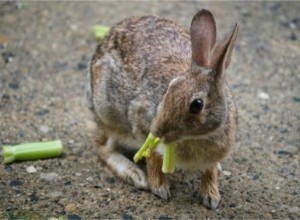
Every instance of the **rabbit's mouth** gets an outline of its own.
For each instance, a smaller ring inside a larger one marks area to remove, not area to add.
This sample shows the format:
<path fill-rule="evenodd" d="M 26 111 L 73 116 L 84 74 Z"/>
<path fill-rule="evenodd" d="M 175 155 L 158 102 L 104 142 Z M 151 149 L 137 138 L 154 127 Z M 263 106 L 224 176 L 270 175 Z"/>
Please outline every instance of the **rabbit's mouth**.
<path fill-rule="evenodd" d="M 164 144 L 168 144 L 180 141 L 181 137 L 181 136 L 178 132 L 174 131 L 172 131 L 167 133 L 166 133 L 162 135 L 158 135 L 157 137 L 159 137 Z"/>

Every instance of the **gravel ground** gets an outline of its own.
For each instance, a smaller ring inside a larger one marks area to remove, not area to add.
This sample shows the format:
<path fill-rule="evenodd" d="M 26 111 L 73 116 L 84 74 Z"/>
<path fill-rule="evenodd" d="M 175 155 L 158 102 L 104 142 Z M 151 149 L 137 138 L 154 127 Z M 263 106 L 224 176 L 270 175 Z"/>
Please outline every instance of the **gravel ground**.
<path fill-rule="evenodd" d="M 46 218 L 85 219 L 103 218 L 116 219 L 202 219 L 206 218 L 267 219 L 300 219 L 300 169 L 299 165 L 300 123 L 300 39 L 300 2 L 262 2 L 166 2 L 36 2 L 26 1 L 23 6 L 16 2 L 0 2 L 0 146 L 35 141 L 61 139 L 65 145 L 63 157 L 48 160 L 21 162 L 8 165 L 0 164 L 0 219 L 42 219 Z M 166 202 L 145 191 L 141 191 L 116 179 L 108 168 L 101 163 L 92 146 L 91 136 L 95 127 L 90 113 L 83 102 L 87 64 L 96 47 L 96 43 L 90 30 L 91 26 L 95 24 L 112 25 L 124 18 L 133 15 L 155 14 L 173 19 L 188 28 L 195 12 L 201 8 L 208 8 L 214 13 L 220 37 L 231 30 L 235 22 L 239 22 L 241 30 L 231 66 L 227 74 L 228 81 L 235 95 L 239 112 L 239 122 L 236 147 L 233 153 L 223 164 L 223 173 L 220 177 L 222 199 L 219 208 L 214 211 L 208 210 L 200 204 L 195 194 L 200 177 L 199 173 L 186 173 L 179 171 L 168 177 L 172 185 L 172 199 Z"/>

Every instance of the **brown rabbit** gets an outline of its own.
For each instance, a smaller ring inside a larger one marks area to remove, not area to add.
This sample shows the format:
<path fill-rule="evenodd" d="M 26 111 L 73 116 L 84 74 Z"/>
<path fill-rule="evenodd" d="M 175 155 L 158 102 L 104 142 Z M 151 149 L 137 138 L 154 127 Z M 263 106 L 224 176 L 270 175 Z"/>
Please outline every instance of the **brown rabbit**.
<path fill-rule="evenodd" d="M 146 159 L 147 169 L 147 177 L 140 168 L 118 150 L 121 145 L 137 150 L 144 142 L 149 132 L 158 137 L 165 143 L 177 142 L 176 168 L 199 170 L 203 172 L 199 193 L 205 206 L 212 209 L 217 208 L 220 198 L 218 187 L 218 175 L 217 164 L 228 155 L 234 145 L 236 124 L 236 109 L 233 98 L 227 86 L 225 78 L 225 70 L 229 65 L 231 56 L 238 34 L 237 24 L 232 33 L 220 43 L 216 44 L 216 25 L 213 15 L 208 10 L 200 10 L 194 17 L 191 24 L 190 33 L 177 24 L 169 20 L 153 16 L 133 17 L 125 20 L 112 27 L 110 32 L 99 45 L 91 61 L 89 91 L 91 108 L 95 114 L 98 125 L 104 132 L 104 136 L 96 141 L 97 149 L 102 160 L 113 170 L 116 175 L 140 188 L 146 189 L 150 188 L 153 193 L 164 199 L 168 199 L 170 195 L 169 186 L 161 169 L 164 149 L 162 144 Z"/>

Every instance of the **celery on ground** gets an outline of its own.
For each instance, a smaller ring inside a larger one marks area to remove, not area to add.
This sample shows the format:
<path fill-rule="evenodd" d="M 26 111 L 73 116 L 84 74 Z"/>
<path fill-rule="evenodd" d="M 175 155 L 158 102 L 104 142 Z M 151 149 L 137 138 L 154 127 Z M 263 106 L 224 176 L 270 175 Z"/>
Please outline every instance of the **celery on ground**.
<path fill-rule="evenodd" d="M 101 39 L 109 32 L 110 28 L 110 27 L 105 26 L 101 25 L 94 25 L 92 28 L 92 30 L 94 34 L 96 39 Z"/>
<path fill-rule="evenodd" d="M 59 139 L 55 141 L 43 142 L 30 143 L 22 144 L 14 146 L 3 146 L 3 151 L 4 163 L 6 164 L 14 162 L 12 161 L 31 160 L 42 159 L 60 156 L 62 154 L 63 148 L 62 143 Z"/>

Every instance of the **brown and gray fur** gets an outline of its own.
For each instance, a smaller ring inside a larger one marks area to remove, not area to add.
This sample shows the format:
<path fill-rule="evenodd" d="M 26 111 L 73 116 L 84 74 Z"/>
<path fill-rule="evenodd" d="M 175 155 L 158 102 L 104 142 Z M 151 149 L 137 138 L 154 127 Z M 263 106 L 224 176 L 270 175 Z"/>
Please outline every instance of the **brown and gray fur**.
<path fill-rule="evenodd" d="M 202 179 L 199 189 L 199 194 L 204 205 L 213 209 L 217 208 L 220 198 L 218 187 L 218 175 L 217 164 L 228 155 L 233 147 L 236 125 L 236 108 L 225 79 L 225 70 L 228 66 L 238 33 L 237 24 L 232 33 L 220 43 L 216 44 L 216 25 L 212 14 L 206 10 L 201 10 L 193 17 L 190 33 L 174 22 L 154 16 L 132 17 L 125 20 L 112 27 L 110 32 L 98 46 L 90 64 L 90 85 L 89 95 L 92 109 L 99 127 L 104 130 L 105 136 L 97 139 L 95 143 L 101 159 L 113 170 L 116 175 L 140 188 L 149 189 L 160 197 L 166 199 L 170 197 L 169 186 L 161 170 L 163 150 L 162 144 L 146 159 L 147 169 L 147 177 L 141 169 L 118 150 L 120 145 L 137 150 L 144 142 L 149 132 L 162 139 L 164 143 L 177 142 L 176 168 L 199 170 L 203 172 Z M 195 99 L 203 99 L 203 109 L 197 114 L 189 112 L 190 104 Z"/>

